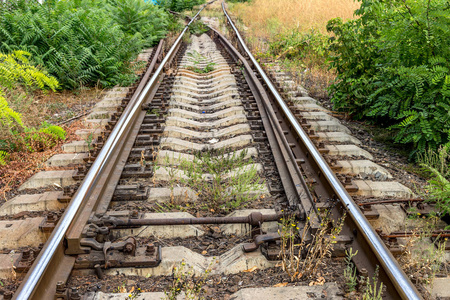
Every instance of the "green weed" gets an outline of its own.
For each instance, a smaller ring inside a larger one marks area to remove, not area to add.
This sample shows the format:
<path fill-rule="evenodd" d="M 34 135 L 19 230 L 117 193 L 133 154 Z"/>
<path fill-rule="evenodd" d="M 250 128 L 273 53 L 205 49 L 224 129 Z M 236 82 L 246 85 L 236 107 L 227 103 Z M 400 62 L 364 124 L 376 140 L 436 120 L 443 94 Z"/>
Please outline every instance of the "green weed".
<path fill-rule="evenodd" d="M 208 203 L 208 208 L 216 210 L 221 209 L 227 210 L 231 208 L 239 207 L 256 198 L 258 196 L 252 194 L 252 192 L 260 190 L 261 186 L 259 183 L 261 179 L 254 165 L 251 165 L 252 159 L 246 159 L 247 151 L 243 150 L 238 152 L 225 153 L 224 149 L 223 151 L 210 151 L 197 153 L 193 161 L 182 161 L 180 165 L 179 169 L 183 171 L 187 179 L 182 179 L 183 183 L 197 191 L 201 198 Z M 229 179 L 222 179 L 222 175 L 228 174 Z M 209 178 L 204 177 L 205 173 L 211 174 Z"/>
<path fill-rule="evenodd" d="M 187 66 L 186 69 L 187 69 L 200 74 L 208 73 L 214 70 L 214 66 L 217 65 L 213 62 L 208 62 L 205 67 L 202 68 L 198 66 L 208 59 L 197 51 L 192 51 L 187 54 L 189 58 L 188 57 L 189 61 L 194 65 L 192 66 Z"/>
<path fill-rule="evenodd" d="M 437 152 L 430 149 L 419 157 L 420 166 L 430 173 L 431 177 L 428 181 L 428 185 L 426 186 L 427 194 L 424 194 L 427 200 L 435 203 L 437 211 L 437 215 L 442 217 L 450 213 L 450 142 L 445 145 L 441 146 Z M 446 227 L 450 229 L 450 225 Z"/>
<path fill-rule="evenodd" d="M 337 77 L 330 90 L 335 109 L 350 112 L 355 119 L 367 119 L 377 123 L 390 130 L 394 136 L 396 143 L 409 145 L 411 159 L 430 148 L 434 150 L 450 141 L 450 116 L 448 112 L 450 108 L 450 41 L 447 37 L 450 33 L 448 17 L 444 12 L 448 9 L 448 0 L 425 1 L 363 0 L 360 8 L 355 11 L 357 19 L 345 22 L 340 19 L 333 19 L 328 22 L 327 29 L 335 36 L 330 47 L 330 67 L 337 69 Z"/>

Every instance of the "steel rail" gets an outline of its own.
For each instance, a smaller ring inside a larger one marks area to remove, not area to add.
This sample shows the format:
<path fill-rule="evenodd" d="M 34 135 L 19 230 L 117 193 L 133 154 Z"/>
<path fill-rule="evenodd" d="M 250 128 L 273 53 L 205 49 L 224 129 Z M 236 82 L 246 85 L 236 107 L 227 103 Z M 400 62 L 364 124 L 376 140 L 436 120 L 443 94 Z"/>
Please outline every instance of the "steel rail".
<path fill-rule="evenodd" d="M 391 253 L 374 230 L 351 197 L 339 181 L 333 172 L 307 135 L 278 92 L 262 68 L 251 53 L 233 22 L 227 12 L 225 8 L 224 2 L 222 2 L 222 8 L 240 43 L 246 53 L 261 76 L 278 103 L 283 110 L 290 123 L 297 134 L 302 140 L 311 155 L 331 185 L 338 197 L 346 208 L 350 216 L 355 222 L 364 237 L 382 265 L 383 268 L 393 283 L 402 299 L 422 299 L 417 290 L 408 278 Z"/>
<path fill-rule="evenodd" d="M 116 148 L 119 147 L 122 136 L 132 124 L 137 114 L 141 109 L 141 105 L 144 101 L 149 90 L 153 87 L 165 65 L 181 41 L 185 33 L 191 24 L 209 3 L 206 3 L 185 27 L 166 55 L 150 80 L 137 99 L 127 106 L 90 169 L 81 185 L 72 199 L 68 207 L 52 233 L 49 239 L 39 255 L 37 260 L 27 274 L 24 281 L 20 287 L 20 290 L 15 294 L 13 299 L 28 299 L 33 295 L 35 288 L 38 284 L 53 257 L 57 251 L 59 246 L 63 241 L 65 235 L 80 207 L 85 200 L 89 198 L 95 185 L 101 176 L 105 166 L 112 156 Z"/>

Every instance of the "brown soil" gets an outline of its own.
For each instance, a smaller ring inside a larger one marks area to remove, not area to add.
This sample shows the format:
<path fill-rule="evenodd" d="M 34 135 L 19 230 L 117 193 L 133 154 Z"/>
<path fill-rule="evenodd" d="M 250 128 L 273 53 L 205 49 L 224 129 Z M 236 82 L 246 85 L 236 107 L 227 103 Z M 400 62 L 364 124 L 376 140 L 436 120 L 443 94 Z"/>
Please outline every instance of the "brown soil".
<path fill-rule="evenodd" d="M 287 275 L 280 267 L 270 268 L 265 270 L 251 269 L 237 274 L 208 276 L 202 287 L 204 291 L 203 295 L 208 299 L 230 299 L 231 295 L 241 289 L 246 288 L 280 286 L 288 286 L 321 285 L 325 282 L 336 282 L 341 286 L 344 296 L 344 284 L 342 276 L 342 271 L 345 266 L 342 259 L 329 259 L 324 266 L 321 272 L 316 274 L 316 277 L 310 278 L 302 278 L 296 282 L 290 282 Z M 68 282 L 68 286 L 75 286 L 79 287 L 80 294 L 88 292 L 102 291 L 111 293 L 124 292 L 130 292 L 138 289 L 142 292 L 168 292 L 171 288 L 173 280 L 173 276 L 142 277 L 116 275 L 118 276 L 105 276 L 101 282 L 96 276 L 72 276 Z M 326 298 L 326 295 L 318 295 L 318 298 Z"/>
<path fill-rule="evenodd" d="M 41 152 L 15 152 L 11 153 L 8 164 L 4 166 L 0 166 L 0 205 L 17 195 L 18 195 L 17 188 L 33 175 L 39 171 L 54 170 L 57 168 L 51 168 L 46 166 L 45 163 L 51 156 L 62 152 L 62 144 L 81 139 L 75 134 L 76 130 L 84 128 L 81 121 L 75 120 L 72 122 L 62 126 L 66 131 L 66 141 L 61 141 L 54 147 Z"/>

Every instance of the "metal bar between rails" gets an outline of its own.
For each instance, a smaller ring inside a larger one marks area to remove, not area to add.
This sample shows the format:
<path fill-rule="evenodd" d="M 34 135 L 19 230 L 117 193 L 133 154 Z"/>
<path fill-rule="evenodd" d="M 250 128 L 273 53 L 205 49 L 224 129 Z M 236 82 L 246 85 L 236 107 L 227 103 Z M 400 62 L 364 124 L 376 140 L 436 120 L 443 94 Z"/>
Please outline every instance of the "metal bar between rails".
<path fill-rule="evenodd" d="M 126 107 L 121 117 L 117 123 L 86 176 L 80 187 L 74 196 L 63 216 L 58 224 L 41 252 L 39 261 L 33 267 L 27 275 L 27 280 L 22 286 L 20 291 L 14 295 L 14 299 L 27 299 L 31 297 L 36 286 L 39 282 L 53 256 L 56 252 L 77 212 L 84 200 L 90 196 L 93 188 L 100 177 L 105 166 L 120 143 L 119 142 L 126 129 L 132 124 L 136 115 L 140 110 L 146 95 L 156 82 L 164 66 L 172 55 L 188 28 L 208 3 L 202 7 L 183 30 L 157 69 L 152 77 L 135 102 Z"/>
<path fill-rule="evenodd" d="M 331 169 L 317 150 L 282 98 L 248 48 L 227 12 L 222 1 L 222 8 L 240 43 L 272 93 L 280 106 L 284 111 L 295 131 L 305 144 L 309 152 L 331 184 L 334 190 L 347 209 L 350 215 L 357 225 L 359 229 L 376 255 L 383 268 L 397 289 L 402 299 L 421 299 L 419 294 L 390 252 L 368 222 L 364 215 L 361 212 L 356 204 L 336 177 Z"/>

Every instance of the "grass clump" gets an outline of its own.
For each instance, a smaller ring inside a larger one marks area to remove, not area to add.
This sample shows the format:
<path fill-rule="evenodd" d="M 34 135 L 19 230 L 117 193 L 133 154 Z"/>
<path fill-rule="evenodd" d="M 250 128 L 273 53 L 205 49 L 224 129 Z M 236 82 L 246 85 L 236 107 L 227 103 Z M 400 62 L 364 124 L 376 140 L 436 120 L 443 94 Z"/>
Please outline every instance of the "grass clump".
<path fill-rule="evenodd" d="M 206 61 L 206 57 L 196 51 L 192 51 L 194 52 L 190 52 L 187 54 L 189 62 L 193 64 L 191 65 L 186 67 L 187 69 L 197 73 L 202 74 L 208 73 L 214 70 L 214 66 L 217 65 L 213 62 L 204 63 L 202 62 Z M 205 66 L 200 68 L 199 64 L 205 64 Z"/>
<path fill-rule="evenodd" d="M 318 275 L 321 268 L 323 268 L 326 259 L 331 257 L 331 253 L 336 242 L 336 236 L 340 234 L 345 220 L 345 215 L 336 222 L 331 219 L 331 211 L 325 211 L 322 216 L 321 225 L 313 224 L 309 215 L 307 218 L 306 223 L 301 229 L 294 217 L 281 219 L 281 230 L 279 230 L 281 241 L 281 250 L 280 255 L 283 270 L 287 273 L 292 282 L 297 281 L 303 278 L 310 278 Z M 311 233 L 311 228 L 319 228 L 313 233 Z"/>
<path fill-rule="evenodd" d="M 251 158 L 246 159 L 247 153 L 246 149 L 239 152 L 234 152 L 226 154 L 225 151 L 216 151 L 200 152 L 196 154 L 193 161 L 182 161 L 180 165 L 180 170 L 182 170 L 187 178 L 182 180 L 183 183 L 197 191 L 199 195 L 207 204 L 206 209 L 219 210 L 223 210 L 227 211 L 231 208 L 242 207 L 247 202 L 257 198 L 259 196 L 251 193 L 261 189 L 260 181 L 262 180 Z M 223 175 L 227 175 L 227 179 L 223 179 Z M 210 175 L 205 178 L 205 173 Z"/>
<path fill-rule="evenodd" d="M 193 299 L 195 300 L 206 299 L 206 291 L 204 288 L 208 274 L 210 274 L 212 270 L 211 268 L 215 261 L 213 257 L 213 260 L 210 264 L 208 268 L 203 272 L 202 276 L 196 278 L 192 269 L 188 270 L 185 270 L 186 264 L 183 260 L 178 268 L 176 265 L 172 270 L 172 277 L 173 279 L 172 284 L 164 293 L 166 297 L 162 299 L 172 300 L 176 300 L 179 295 L 184 294 L 185 299 Z"/>

